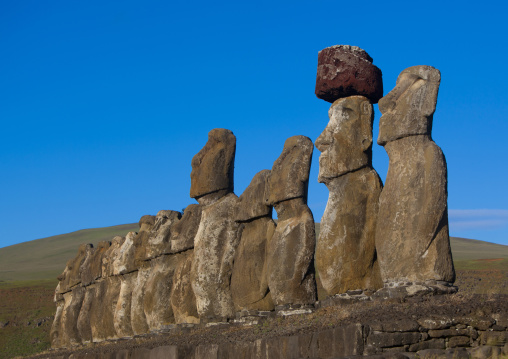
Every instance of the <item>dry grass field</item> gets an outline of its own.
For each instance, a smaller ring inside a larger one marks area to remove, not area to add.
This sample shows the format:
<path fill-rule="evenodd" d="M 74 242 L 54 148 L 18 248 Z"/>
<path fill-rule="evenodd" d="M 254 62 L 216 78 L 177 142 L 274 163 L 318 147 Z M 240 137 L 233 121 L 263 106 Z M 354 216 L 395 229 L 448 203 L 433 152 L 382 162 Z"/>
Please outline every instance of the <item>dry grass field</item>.
<path fill-rule="evenodd" d="M 0 249 L 0 358 L 11 358 L 17 356 L 24 356 L 40 352 L 49 348 L 49 333 L 54 313 L 53 292 L 57 283 L 56 278 L 64 269 L 66 261 L 76 254 L 80 243 L 96 243 L 102 240 L 108 240 L 117 235 L 123 235 L 138 228 L 137 223 L 118 226 L 84 230 L 62 235 L 45 238 Z M 508 246 L 461 238 L 452 238 L 451 243 L 457 275 L 457 284 L 462 294 L 508 294 Z"/>

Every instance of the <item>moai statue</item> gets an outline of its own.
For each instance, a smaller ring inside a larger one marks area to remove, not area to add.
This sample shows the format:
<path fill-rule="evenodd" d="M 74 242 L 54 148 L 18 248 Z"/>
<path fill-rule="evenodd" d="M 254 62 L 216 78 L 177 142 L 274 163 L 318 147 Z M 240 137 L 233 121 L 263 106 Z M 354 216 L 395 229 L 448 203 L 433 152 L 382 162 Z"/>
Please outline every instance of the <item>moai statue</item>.
<path fill-rule="evenodd" d="M 133 272 L 137 270 L 136 256 L 135 253 L 136 249 L 135 240 L 138 235 L 136 232 L 129 232 L 126 236 L 121 246 L 119 247 L 116 259 L 112 262 L 113 270 L 113 275 L 116 276 L 126 274 Z"/>
<path fill-rule="evenodd" d="M 362 96 L 352 96 L 335 100 L 329 111 L 330 122 L 316 141 L 316 146 L 321 153 L 319 160 L 319 170 L 318 181 L 325 184 L 330 192 L 327 205 L 321 221 L 320 232 L 316 247 L 315 260 L 318 277 L 318 287 L 323 288 L 325 296 L 345 293 L 349 290 L 365 290 L 374 291 L 382 287 L 379 266 L 376 260 L 375 235 L 379 196 L 382 188 L 381 181 L 377 173 L 372 167 L 372 140 L 373 106 L 367 98 Z"/>
<path fill-rule="evenodd" d="M 267 266 L 268 284 L 273 301 L 276 306 L 291 304 L 313 304 L 316 299 L 316 289 L 314 273 L 315 225 L 312 213 L 307 205 L 308 182 L 313 148 L 313 142 L 306 136 L 294 136 L 287 139 L 280 157 L 275 161 L 268 179 L 268 195 L 264 202 L 268 205 L 273 205 L 278 215 L 278 223 L 272 239 L 268 242 L 266 262 Z"/>
<path fill-rule="evenodd" d="M 56 306 L 56 311 L 50 332 L 50 340 L 52 349 L 61 348 L 65 346 L 65 334 L 62 327 L 62 320 L 63 310 L 65 303 L 63 296 L 60 292 L 60 281 L 55 290 L 54 298 L 53 300 Z"/>
<path fill-rule="evenodd" d="M 185 323 L 199 324 L 200 320 L 197 309 L 196 298 L 191 283 L 191 270 L 194 257 L 194 250 L 190 250 L 182 253 L 183 257 L 175 271 L 172 284 L 171 297 L 170 299 L 176 324 Z"/>
<path fill-rule="evenodd" d="M 90 255 L 91 244 L 83 244 L 79 246 L 76 257 L 68 261 L 63 273 L 58 278 L 59 282 L 55 296 L 57 300 L 57 312 L 60 311 L 55 317 L 51 332 L 52 344 L 53 347 L 67 347 L 81 344 L 81 337 L 77 327 L 79 314 L 83 303 L 85 291 L 81 284 L 80 268 L 88 255 Z"/>
<path fill-rule="evenodd" d="M 139 225 L 140 229 L 138 233 L 132 232 L 128 233 L 125 240 L 119 250 L 119 255 L 113 264 L 114 268 L 114 274 L 117 275 L 121 283 L 113 318 L 114 327 L 118 337 L 129 337 L 135 334 L 132 327 L 133 298 L 137 289 L 136 284 L 139 273 L 139 269 L 141 265 L 151 253 L 148 252 L 153 248 L 149 246 L 149 239 L 151 234 L 151 230 L 155 222 L 155 216 L 146 215 L 140 218 Z"/>
<path fill-rule="evenodd" d="M 250 184 L 239 198 L 236 215 L 236 221 L 242 224 L 241 236 L 236 253 L 231 281 L 232 296 L 236 312 L 243 309 L 254 310 L 273 310 L 274 306 L 269 290 L 266 263 L 267 244 L 273 236 L 276 226 L 272 218 L 272 206 L 265 205 L 265 195 L 269 170 L 263 170 L 255 175 Z"/>
<path fill-rule="evenodd" d="M 106 252 L 109 248 L 111 246 L 111 242 L 107 241 L 100 241 L 95 249 L 94 247 L 91 255 L 87 256 L 80 268 L 80 273 L 82 284 L 85 286 L 89 286 L 93 284 L 102 277 L 102 260 Z"/>
<path fill-rule="evenodd" d="M 376 233 L 376 245 L 382 278 L 386 287 L 414 285 L 406 288 L 409 294 L 423 286 L 414 284 L 425 284 L 446 290 L 455 281 L 455 276 L 449 240 L 447 205 L 447 172 L 445 158 L 440 148 L 432 141 L 431 134 L 433 115 L 435 111 L 440 80 L 440 71 L 430 66 L 415 66 L 402 71 L 393 90 L 379 101 L 379 108 L 382 113 L 378 143 L 384 147 L 389 157 L 389 166 L 385 186 L 380 196 L 379 211 Z"/>
<path fill-rule="evenodd" d="M 82 286 L 76 286 L 69 292 L 63 294 L 65 304 L 64 304 L 62 316 L 62 331 L 65 332 L 66 343 L 66 347 L 79 345 L 82 343 L 80 333 L 77 326 L 79 314 L 84 300 L 85 290 Z"/>
<path fill-rule="evenodd" d="M 185 208 L 182 219 L 173 226 L 171 232 L 171 248 L 173 253 L 181 253 L 180 260 L 174 272 L 170 299 L 174 317 L 176 323 L 199 323 L 200 321 L 197 311 L 196 299 L 191 285 L 190 276 L 194 253 L 194 240 L 201 220 L 202 206 L 198 204 L 191 204 Z"/>
<path fill-rule="evenodd" d="M 77 328 L 82 345 L 92 342 L 92 336 L 90 322 L 90 314 L 89 312 L 93 296 L 89 288 L 92 281 L 91 268 L 92 261 L 95 256 L 96 251 L 92 244 L 89 244 L 86 248 L 85 258 L 79 269 L 81 281 L 81 285 L 84 290 L 84 296 L 78 316 L 77 321 Z"/>
<path fill-rule="evenodd" d="M 80 268 L 80 270 L 82 285 L 85 286 L 85 295 L 79 316 L 77 325 L 83 345 L 93 341 L 93 336 L 90 319 L 92 307 L 98 285 L 97 281 L 102 277 L 102 259 L 106 251 L 112 244 L 108 241 L 102 241 L 98 243 L 97 248 L 92 248 L 89 257 L 88 255 Z"/>
<path fill-rule="evenodd" d="M 134 335 L 148 333 L 149 329 L 144 309 L 144 295 L 146 287 L 146 283 L 151 272 L 151 265 L 147 251 L 148 242 L 150 238 L 152 229 L 154 227 L 156 220 L 156 216 L 144 215 L 139 222 L 140 230 L 134 241 L 135 248 L 135 263 L 138 270 L 136 273 L 132 289 L 132 293 L 130 307 L 130 315 L 132 331 Z"/>
<path fill-rule="evenodd" d="M 171 303 L 171 292 L 173 284 L 173 279 L 175 271 L 183 258 L 181 254 L 175 254 L 171 255 L 163 255 L 151 260 L 151 272 L 146 281 L 145 290 L 143 301 L 143 305 L 148 327 L 150 331 L 159 330 L 162 325 L 176 322 L 175 321 L 173 310 Z"/>
<path fill-rule="evenodd" d="M 147 252 L 150 258 L 151 270 L 144 287 L 143 307 L 148 327 L 150 331 L 160 329 L 161 325 L 174 322 L 173 310 L 170 302 L 173 279 L 174 272 L 180 260 L 180 256 L 176 255 L 168 255 L 171 251 L 171 234 L 173 226 L 179 223 L 181 216 L 180 212 L 165 210 L 159 212 L 156 217 L 156 221 L 153 227 L 149 238 Z"/>
<path fill-rule="evenodd" d="M 231 131 L 224 129 L 214 129 L 209 132 L 208 141 L 201 151 L 195 155 L 192 161 L 191 184 L 190 196 L 194 198 L 203 206 L 199 228 L 194 240 L 194 251 L 190 277 L 191 283 L 196 299 L 197 310 L 200 317 L 227 318 L 234 316 L 234 307 L 230 287 L 230 281 L 234 255 L 238 240 L 238 225 L 234 220 L 234 211 L 238 197 L 233 193 L 234 185 L 233 180 L 236 139 Z"/>
<path fill-rule="evenodd" d="M 58 277 L 60 290 L 62 294 L 69 291 L 74 287 L 81 283 L 80 267 L 85 260 L 88 253 L 88 248 L 92 245 L 88 244 L 83 244 L 79 246 L 77 255 L 72 259 L 68 261 L 65 268 L 63 273 Z"/>
<path fill-rule="evenodd" d="M 126 236 L 124 241 L 118 250 L 118 256 L 113 262 L 113 274 L 115 279 L 110 279 L 118 282 L 119 290 L 116 289 L 110 293 L 116 298 L 110 298 L 116 303 L 113 307 L 113 325 L 115 332 L 114 338 L 127 337 L 132 336 L 131 317 L 131 302 L 132 294 L 137 275 L 138 267 L 135 254 L 136 248 L 135 241 L 138 234 L 135 232 L 129 232 Z M 111 339 L 110 335 L 107 339 Z"/>
<path fill-rule="evenodd" d="M 189 204 L 184 210 L 182 219 L 174 224 L 171 228 L 171 252 L 176 253 L 183 252 L 188 250 L 194 248 L 194 238 L 201 219 L 202 206 L 198 204 Z"/>
<path fill-rule="evenodd" d="M 146 245 L 147 259 L 151 259 L 156 258 L 163 254 L 171 254 L 171 237 L 172 227 L 179 222 L 182 216 L 180 212 L 169 210 L 160 210 L 157 215 L 152 229 Z"/>
<path fill-rule="evenodd" d="M 90 312 L 90 322 L 92 333 L 93 342 L 99 342 L 108 339 L 113 339 L 117 337 L 114 325 L 114 316 L 121 286 L 121 281 L 118 275 L 114 275 L 114 264 L 120 254 L 120 249 L 126 239 L 125 237 L 116 236 L 111 240 L 111 245 L 104 253 L 102 259 L 102 279 L 98 281 L 95 290 L 95 295 L 92 301 Z"/>
<path fill-rule="evenodd" d="M 143 215 L 138 222 L 139 230 L 133 241 L 134 260 L 133 267 L 138 269 L 144 262 L 149 260 L 152 256 L 154 251 L 150 245 L 150 239 L 152 236 L 152 230 L 157 220 L 157 217 L 152 215 Z"/>

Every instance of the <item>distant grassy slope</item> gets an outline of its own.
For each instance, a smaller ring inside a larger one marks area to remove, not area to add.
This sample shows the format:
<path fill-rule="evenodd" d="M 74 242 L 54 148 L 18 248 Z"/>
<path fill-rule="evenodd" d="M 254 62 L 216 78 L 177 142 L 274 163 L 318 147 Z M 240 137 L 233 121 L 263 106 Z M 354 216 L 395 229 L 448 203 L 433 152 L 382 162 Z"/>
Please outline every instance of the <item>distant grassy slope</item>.
<path fill-rule="evenodd" d="M 65 234 L 40 239 L 0 248 L 0 281 L 18 281 L 48 279 L 56 278 L 63 270 L 67 261 L 75 256 L 79 245 L 83 243 L 91 243 L 95 245 L 100 241 L 105 240 L 110 240 L 116 235 L 124 235 L 131 231 L 137 231 L 139 227 L 137 223 L 100 228 L 87 229 Z"/>
<path fill-rule="evenodd" d="M 124 235 L 130 231 L 138 231 L 138 224 L 126 224 L 116 226 L 82 230 L 66 234 L 49 237 L 19 244 L 0 249 L 0 281 L 17 281 L 55 279 L 63 270 L 67 261 L 76 255 L 78 246 L 83 243 L 91 243 L 96 244 L 100 241 L 112 239 L 116 235 Z M 452 237 L 451 242 L 454 261 L 461 261 L 479 259 L 502 258 L 508 258 L 508 246 L 476 240 Z M 316 234 L 319 234 L 320 224 L 316 222 Z"/>
<path fill-rule="evenodd" d="M 451 237 L 451 244 L 453 257 L 454 261 L 466 260 L 500 258 L 508 258 L 508 246 L 477 240 L 454 237 Z"/>

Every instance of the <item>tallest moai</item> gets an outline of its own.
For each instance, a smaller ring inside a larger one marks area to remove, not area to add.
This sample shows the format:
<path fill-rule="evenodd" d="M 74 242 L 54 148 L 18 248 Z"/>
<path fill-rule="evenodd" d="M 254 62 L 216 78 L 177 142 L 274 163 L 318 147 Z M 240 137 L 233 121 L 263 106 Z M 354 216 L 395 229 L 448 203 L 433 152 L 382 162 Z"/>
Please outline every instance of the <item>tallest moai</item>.
<path fill-rule="evenodd" d="M 317 97 L 332 103 L 328 113 L 329 123 L 314 143 L 320 152 L 318 181 L 325 184 L 329 190 L 329 196 L 325 211 L 321 220 L 321 229 L 316 246 L 315 261 L 321 298 L 354 291 L 374 291 L 382 287 L 379 266 L 376 260 L 375 235 L 378 202 L 382 187 L 381 180 L 372 166 L 372 135 L 374 112 L 372 103 L 377 103 L 383 94 L 382 71 L 372 63 L 372 59 L 364 50 L 354 46 L 339 45 L 320 50 L 318 57 L 318 67 L 315 92 Z"/>
<path fill-rule="evenodd" d="M 379 108 L 382 114 L 380 121 L 378 144 L 383 145 L 389 156 L 389 167 L 384 188 L 380 197 L 378 218 L 376 232 L 376 245 L 382 278 L 386 285 L 396 285 L 402 282 L 418 282 L 432 285 L 434 281 L 453 283 L 455 278 L 449 240 L 447 204 L 447 170 L 445 158 L 440 148 L 432 141 L 431 134 L 433 115 L 435 111 L 440 80 L 440 71 L 430 66 L 415 66 L 402 71 L 393 90 L 379 101 Z"/>

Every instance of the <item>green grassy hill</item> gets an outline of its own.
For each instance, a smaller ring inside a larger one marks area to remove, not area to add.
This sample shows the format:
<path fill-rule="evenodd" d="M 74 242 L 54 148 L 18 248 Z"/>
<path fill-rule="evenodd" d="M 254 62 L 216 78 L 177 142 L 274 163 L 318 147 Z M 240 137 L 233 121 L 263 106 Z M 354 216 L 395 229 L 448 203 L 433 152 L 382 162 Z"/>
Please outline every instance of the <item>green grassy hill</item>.
<path fill-rule="evenodd" d="M 504 258 L 508 258 L 508 246 L 477 240 L 455 237 L 451 237 L 451 244 L 453 257 L 454 261 L 483 259 Z"/>
<path fill-rule="evenodd" d="M 110 240 L 116 235 L 125 235 L 130 231 L 138 231 L 138 224 L 126 224 L 109 227 L 88 229 L 26 242 L 6 247 L 0 249 L 0 281 L 6 282 L 36 280 L 55 279 L 64 269 L 67 261 L 75 256 L 79 245 L 83 243 L 91 243 L 95 245 L 101 240 Z M 508 246 L 470 239 L 451 237 L 451 244 L 454 261 L 462 261 L 480 259 L 503 258 L 508 259 Z M 315 231 L 319 233 L 320 226 L 317 222 Z"/>
<path fill-rule="evenodd" d="M 116 235 L 124 236 L 130 231 L 137 231 L 139 227 L 137 223 L 135 224 L 128 224 L 99 228 L 81 230 L 69 233 L 40 239 L 0 248 L 0 281 L 22 281 L 31 280 L 54 279 L 61 273 L 65 267 L 67 261 L 76 255 L 79 245 L 83 243 L 91 243 L 95 245 L 99 242 L 105 240 L 110 240 Z"/>

